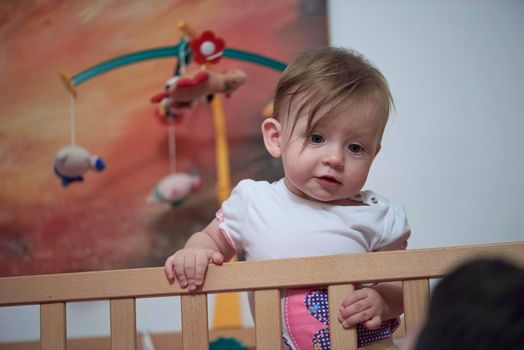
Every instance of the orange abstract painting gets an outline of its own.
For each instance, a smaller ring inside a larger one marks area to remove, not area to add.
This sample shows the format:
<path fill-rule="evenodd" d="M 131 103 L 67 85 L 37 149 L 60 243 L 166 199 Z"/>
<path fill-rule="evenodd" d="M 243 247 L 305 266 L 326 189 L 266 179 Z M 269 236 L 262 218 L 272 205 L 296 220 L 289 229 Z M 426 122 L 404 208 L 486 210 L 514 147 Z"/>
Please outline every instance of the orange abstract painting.
<path fill-rule="evenodd" d="M 320 0 L 274 0 L 184 1 L 180 0 L 130 1 L 71 1 L 57 0 L 27 1 L 3 0 L 0 5 L 0 275 L 5 276 L 152 266 L 161 266 L 166 257 L 185 242 L 190 234 L 200 229 L 212 219 L 217 208 L 215 140 L 211 106 L 205 101 L 195 104 L 175 127 L 176 153 L 175 164 L 178 171 L 198 173 L 204 182 L 202 188 L 179 207 L 145 202 L 157 182 L 171 171 L 167 128 L 155 116 L 158 106 L 150 102 L 150 98 L 163 90 L 165 81 L 172 76 L 177 62 L 176 56 L 146 60 L 107 71 L 76 86 L 77 94 L 74 105 L 76 143 L 103 158 L 106 165 L 104 172 L 87 172 L 84 182 L 63 187 L 53 171 L 54 153 L 71 142 L 70 114 L 70 94 L 57 74 L 61 70 L 70 77 L 110 59 L 139 51 L 176 45 L 182 36 L 176 25 L 183 19 L 197 32 L 212 30 L 224 40 L 226 47 L 252 52 L 285 63 L 302 50 L 327 45 L 326 4 Z M 240 68 L 247 76 L 245 83 L 228 97 L 222 96 L 226 122 L 232 185 L 244 178 L 275 180 L 282 175 L 279 163 L 269 156 L 263 146 L 260 129 L 264 109 L 270 101 L 280 72 L 260 64 L 224 57 L 212 68 L 220 72 Z"/>

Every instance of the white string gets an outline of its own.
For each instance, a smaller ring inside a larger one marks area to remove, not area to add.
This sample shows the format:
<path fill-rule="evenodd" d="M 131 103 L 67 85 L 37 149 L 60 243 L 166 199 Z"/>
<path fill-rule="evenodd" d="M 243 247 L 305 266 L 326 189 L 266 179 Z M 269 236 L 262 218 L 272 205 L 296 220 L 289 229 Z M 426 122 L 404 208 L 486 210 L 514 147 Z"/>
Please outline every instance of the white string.
<path fill-rule="evenodd" d="M 75 105 L 75 98 L 73 94 L 71 94 L 70 97 L 70 129 L 71 145 L 75 145 L 76 141 L 76 126 Z"/>
<path fill-rule="evenodd" d="M 172 117 L 168 117 L 168 138 L 169 156 L 170 172 L 175 174 L 176 170 L 176 150 L 175 135 L 175 131 L 174 118 Z"/>
<path fill-rule="evenodd" d="M 169 163 L 170 173 L 176 173 L 176 147 L 174 117 L 172 116 L 168 116 L 168 137 L 169 159 Z M 184 74 L 186 69 L 185 54 L 185 50 L 184 45 L 181 44 L 179 47 L 179 57 L 180 71 L 180 75 Z"/>
<path fill-rule="evenodd" d="M 185 54 L 185 49 L 184 45 L 181 44 L 179 47 L 179 55 L 180 71 L 180 75 L 182 75 L 184 74 L 186 69 Z"/>

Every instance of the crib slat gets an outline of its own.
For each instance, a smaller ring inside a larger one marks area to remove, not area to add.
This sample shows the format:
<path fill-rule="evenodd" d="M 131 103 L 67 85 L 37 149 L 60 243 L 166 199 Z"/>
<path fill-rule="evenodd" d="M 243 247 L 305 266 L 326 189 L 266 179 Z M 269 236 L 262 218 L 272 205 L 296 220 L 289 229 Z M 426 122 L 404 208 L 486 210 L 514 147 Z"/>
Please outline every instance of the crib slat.
<path fill-rule="evenodd" d="M 65 350 L 67 346 L 66 326 L 66 304 L 62 302 L 57 303 L 43 304 L 40 305 L 40 332 L 41 350 Z"/>
<path fill-rule="evenodd" d="M 404 280 L 403 283 L 404 317 L 406 334 L 414 330 L 424 322 L 426 317 L 430 294 L 429 291 L 429 279 L 417 279 L 415 280 Z"/>
<path fill-rule="evenodd" d="M 342 302 L 348 295 L 354 291 L 354 286 L 351 284 L 346 284 L 342 285 L 333 285 L 328 287 L 329 313 L 331 349 L 338 349 L 357 350 L 357 337 L 356 328 L 346 329 L 343 328 L 341 322 L 339 322 L 337 316 Z"/>
<path fill-rule="evenodd" d="M 137 346 L 136 335 L 136 321 L 135 298 L 125 298 L 123 299 L 110 299 L 110 313 L 111 335 L 111 349 L 116 350 L 136 350 Z"/>
<path fill-rule="evenodd" d="M 207 294 L 197 294 L 195 295 L 183 295 L 181 298 L 182 322 L 182 334 L 183 350 L 208 350 L 209 345 L 208 322 L 207 299 Z"/>
<path fill-rule="evenodd" d="M 281 317 L 280 290 L 276 289 L 272 289 L 270 290 L 257 290 L 254 292 L 255 304 L 255 317 L 256 339 L 256 350 L 266 350 L 281 349 L 282 342 Z"/>

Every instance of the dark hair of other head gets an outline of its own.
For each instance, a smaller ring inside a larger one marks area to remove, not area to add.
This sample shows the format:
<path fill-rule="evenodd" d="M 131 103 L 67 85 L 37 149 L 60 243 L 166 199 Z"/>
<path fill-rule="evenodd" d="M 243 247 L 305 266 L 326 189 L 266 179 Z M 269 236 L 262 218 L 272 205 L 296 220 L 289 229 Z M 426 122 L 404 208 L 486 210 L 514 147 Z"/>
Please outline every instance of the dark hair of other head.
<path fill-rule="evenodd" d="M 430 305 L 427 323 L 421 331 L 416 342 L 415 350 L 469 350 L 524 349 L 524 269 L 518 267 L 509 262 L 498 259 L 479 259 L 467 263 L 459 267 L 444 278 L 435 288 Z"/>

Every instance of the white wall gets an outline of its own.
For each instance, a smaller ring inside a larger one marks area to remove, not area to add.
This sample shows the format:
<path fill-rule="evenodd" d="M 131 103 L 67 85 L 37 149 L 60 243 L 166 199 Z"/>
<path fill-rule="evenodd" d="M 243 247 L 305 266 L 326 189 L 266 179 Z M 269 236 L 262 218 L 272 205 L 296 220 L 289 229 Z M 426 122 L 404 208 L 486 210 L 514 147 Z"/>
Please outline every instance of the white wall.
<path fill-rule="evenodd" d="M 404 205 L 410 217 L 413 233 L 410 243 L 411 248 L 524 240 L 524 230 L 518 218 L 524 208 L 524 166 L 521 153 L 524 149 L 524 72 L 524 2 L 517 0 L 508 1 L 482 0 L 475 1 L 457 0 L 428 1 L 404 0 L 361 1 L 331 0 L 329 4 L 330 38 L 333 45 L 353 48 L 363 53 L 380 68 L 388 80 L 396 103 L 396 112 L 383 141 L 383 148 L 375 164 L 367 186 Z M 137 326 L 140 331 L 162 332 L 179 329 L 180 319 L 175 316 L 178 301 L 170 298 L 140 300 L 137 306 Z M 68 334 L 72 337 L 109 333 L 108 305 L 103 303 L 75 303 L 68 306 Z M 38 338 L 38 308 L 34 307 L 0 308 L 0 342 Z M 94 314 L 99 321 L 90 322 Z M 249 315 L 243 315 L 247 323 Z"/>
<path fill-rule="evenodd" d="M 376 161 L 367 186 L 404 205 L 410 218 L 413 234 L 409 244 L 412 248 L 524 240 L 524 228 L 519 219 L 524 210 L 524 165 L 523 161 L 524 139 L 524 2 L 519 0 L 505 1 L 467 1 L 463 0 L 423 1 L 412 0 L 394 1 L 383 0 L 364 1 L 330 0 L 329 5 L 331 45 L 349 47 L 361 52 L 379 67 L 388 80 L 395 100 L 396 112 L 383 141 L 383 148 Z"/>

